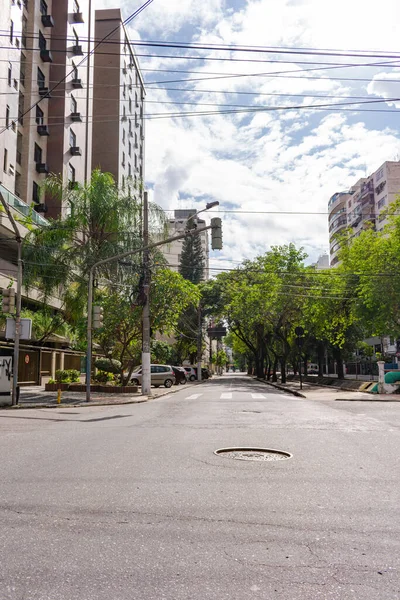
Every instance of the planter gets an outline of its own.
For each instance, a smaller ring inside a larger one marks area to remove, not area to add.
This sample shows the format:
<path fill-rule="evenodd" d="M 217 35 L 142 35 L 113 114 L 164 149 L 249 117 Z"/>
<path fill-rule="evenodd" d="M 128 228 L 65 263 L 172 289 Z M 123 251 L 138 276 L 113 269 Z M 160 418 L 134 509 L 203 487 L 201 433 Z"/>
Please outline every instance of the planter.
<path fill-rule="evenodd" d="M 99 386 L 99 392 L 114 394 L 130 394 L 137 393 L 138 391 L 138 387 L 136 386 L 109 386 L 105 385 L 103 386 Z"/>
<path fill-rule="evenodd" d="M 54 392 L 59 390 L 64 391 L 68 391 L 70 384 L 68 383 L 46 383 L 45 386 L 45 391 L 49 391 Z"/>
<path fill-rule="evenodd" d="M 76 384 L 69 384 L 69 391 L 74 392 L 85 392 L 86 390 L 86 385 L 84 384 L 80 384 L 74 383 Z M 99 388 L 102 386 L 95 384 L 91 384 L 90 387 L 90 391 L 93 392 L 97 392 L 101 390 Z"/>

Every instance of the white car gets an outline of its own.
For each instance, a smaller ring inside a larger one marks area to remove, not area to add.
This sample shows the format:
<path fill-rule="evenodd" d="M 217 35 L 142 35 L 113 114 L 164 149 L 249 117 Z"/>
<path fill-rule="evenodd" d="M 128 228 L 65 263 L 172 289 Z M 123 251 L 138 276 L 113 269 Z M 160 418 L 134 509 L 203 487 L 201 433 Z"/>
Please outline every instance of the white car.
<path fill-rule="evenodd" d="M 193 381 L 197 380 L 197 374 L 194 368 L 189 366 L 185 366 L 182 368 L 184 368 L 187 374 L 189 381 Z"/>

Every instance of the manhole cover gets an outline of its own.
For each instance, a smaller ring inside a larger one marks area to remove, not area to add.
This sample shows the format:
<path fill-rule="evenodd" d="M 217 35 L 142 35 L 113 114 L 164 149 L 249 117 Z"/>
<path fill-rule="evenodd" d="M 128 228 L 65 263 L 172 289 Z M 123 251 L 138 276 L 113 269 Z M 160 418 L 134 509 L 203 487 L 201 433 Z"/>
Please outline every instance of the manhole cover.
<path fill-rule="evenodd" d="M 235 447 L 231 448 L 224 448 L 216 450 L 214 454 L 238 460 L 257 461 L 276 461 L 285 460 L 291 458 L 293 455 L 287 452 L 273 449 L 263 448 L 239 447 Z"/>

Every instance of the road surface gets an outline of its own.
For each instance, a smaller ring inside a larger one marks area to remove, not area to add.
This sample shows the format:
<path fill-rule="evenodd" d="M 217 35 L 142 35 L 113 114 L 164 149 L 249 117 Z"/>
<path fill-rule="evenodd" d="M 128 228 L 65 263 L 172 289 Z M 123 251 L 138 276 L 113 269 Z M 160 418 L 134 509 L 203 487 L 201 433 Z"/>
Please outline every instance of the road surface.
<path fill-rule="evenodd" d="M 288 600 L 321 599 L 394 600 L 400 597 L 400 460 L 400 403 L 312 401 L 287 395 L 241 375 L 232 374 L 197 386 L 184 386 L 176 393 L 143 404 L 109 407 L 0 411 L 0 600 Z M 273 462 L 238 461 L 213 454 L 216 449 L 231 446 L 253 446 L 279 449 L 293 453 L 292 459 Z"/>

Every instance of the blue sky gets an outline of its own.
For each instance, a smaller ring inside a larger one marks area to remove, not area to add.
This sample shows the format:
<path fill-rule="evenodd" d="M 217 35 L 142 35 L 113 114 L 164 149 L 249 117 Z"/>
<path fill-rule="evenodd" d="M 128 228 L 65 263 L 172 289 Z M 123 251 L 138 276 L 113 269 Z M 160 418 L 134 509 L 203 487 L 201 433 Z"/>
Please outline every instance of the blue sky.
<path fill-rule="evenodd" d="M 333 193 L 347 188 L 359 178 L 376 169 L 383 162 L 400 158 L 399 115 L 339 109 L 324 111 L 312 106 L 319 104 L 352 101 L 342 96 L 356 96 L 365 99 L 400 98 L 400 62 L 371 66 L 353 66 L 358 64 L 388 62 L 383 58 L 362 58 L 234 52 L 145 48 L 137 49 L 140 54 L 164 54 L 164 57 L 141 57 L 140 61 L 147 86 L 147 114 L 231 109 L 233 105 L 270 108 L 313 105 L 307 109 L 187 117 L 183 115 L 146 121 L 146 181 L 154 200 L 168 210 L 190 206 L 201 208 L 207 200 L 219 200 L 224 232 L 224 252 L 213 255 L 212 264 L 228 267 L 264 252 L 272 245 L 294 242 L 304 246 L 312 261 L 328 248 L 327 214 L 327 202 Z M 130 25 L 131 40 L 157 40 L 252 46 L 396 52 L 399 46 L 396 25 L 400 20 L 400 3 L 396 0 L 383 0 L 371 10 L 362 0 L 341 0 L 328 4 L 319 0 L 156 0 Z M 143 3 L 136 0 L 99 0 L 97 8 L 120 6 L 125 18 Z M 354 65 L 330 69 L 316 64 L 295 64 L 300 61 L 307 63 L 324 62 Z M 395 110 L 400 102 L 382 103 L 368 108 Z M 230 57 L 244 60 L 235 62 L 216 60 Z M 273 60 L 278 62 L 252 62 L 248 60 Z M 295 215 L 282 214 L 290 211 L 300 213 Z M 165 83 L 179 78 L 179 83 Z M 267 210 L 281 214 L 265 214 Z"/>

